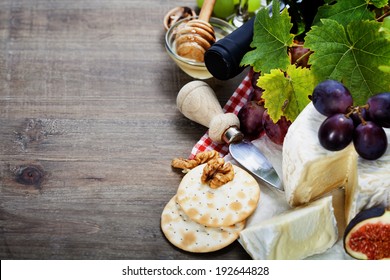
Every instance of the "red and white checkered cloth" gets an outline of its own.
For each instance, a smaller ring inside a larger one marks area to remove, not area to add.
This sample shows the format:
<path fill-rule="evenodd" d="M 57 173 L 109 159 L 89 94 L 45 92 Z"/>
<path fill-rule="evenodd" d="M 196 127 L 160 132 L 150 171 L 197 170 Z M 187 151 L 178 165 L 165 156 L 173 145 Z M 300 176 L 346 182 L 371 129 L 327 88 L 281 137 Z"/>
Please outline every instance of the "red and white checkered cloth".
<path fill-rule="evenodd" d="M 233 113 L 237 115 L 239 111 L 248 101 L 252 92 L 253 92 L 253 88 L 251 83 L 252 71 L 249 72 L 235 91 L 231 97 L 227 102 L 223 108 L 224 113 Z M 229 153 L 227 144 L 218 144 L 212 141 L 208 135 L 207 131 L 195 145 L 192 149 L 191 153 L 190 158 L 194 158 L 197 153 L 205 151 L 214 150 L 218 151 L 222 157 Z"/>

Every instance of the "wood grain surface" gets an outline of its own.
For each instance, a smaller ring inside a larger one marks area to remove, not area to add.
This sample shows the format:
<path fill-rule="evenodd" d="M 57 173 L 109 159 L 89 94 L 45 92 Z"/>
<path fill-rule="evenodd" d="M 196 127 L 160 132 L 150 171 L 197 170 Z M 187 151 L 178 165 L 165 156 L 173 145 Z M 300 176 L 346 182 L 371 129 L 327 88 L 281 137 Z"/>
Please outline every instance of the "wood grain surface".
<path fill-rule="evenodd" d="M 180 88 L 192 79 L 180 70 L 165 52 L 163 18 L 166 12 L 179 5 L 195 7 L 196 0 L 168 1 L 100 0 L 1 0 L 0 6 L 0 259 L 248 259 L 249 257 L 237 242 L 218 252 L 207 254 L 190 254 L 175 248 L 164 237 L 160 228 L 160 218 L 163 208 L 176 191 L 183 174 L 170 168 L 173 157 L 187 157 L 196 142 L 207 129 L 182 116 L 176 107 L 176 95 Z M 220 103 L 224 104 L 244 77 L 245 72 L 234 79 L 223 82 L 212 78 L 206 81 L 216 92 Z"/>

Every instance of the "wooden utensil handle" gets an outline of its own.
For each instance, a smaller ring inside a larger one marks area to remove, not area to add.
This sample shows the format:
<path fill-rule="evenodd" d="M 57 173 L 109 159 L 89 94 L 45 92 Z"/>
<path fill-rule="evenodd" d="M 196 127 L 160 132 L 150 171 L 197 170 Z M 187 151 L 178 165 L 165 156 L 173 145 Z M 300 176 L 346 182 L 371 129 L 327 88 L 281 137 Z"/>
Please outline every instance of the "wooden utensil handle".
<path fill-rule="evenodd" d="M 239 128 L 240 124 L 238 117 L 232 113 L 224 113 L 220 105 L 215 93 L 209 85 L 202 81 L 192 81 L 183 86 L 179 92 L 177 98 L 177 106 L 180 112 L 189 119 L 209 128 L 209 135 L 212 140 L 218 143 L 223 143 L 225 131 L 232 126 Z"/>
<path fill-rule="evenodd" d="M 216 0 L 205 0 L 201 8 L 198 19 L 200 20 L 204 20 L 204 21 L 208 22 L 210 18 L 213 11 L 213 10 Z"/>

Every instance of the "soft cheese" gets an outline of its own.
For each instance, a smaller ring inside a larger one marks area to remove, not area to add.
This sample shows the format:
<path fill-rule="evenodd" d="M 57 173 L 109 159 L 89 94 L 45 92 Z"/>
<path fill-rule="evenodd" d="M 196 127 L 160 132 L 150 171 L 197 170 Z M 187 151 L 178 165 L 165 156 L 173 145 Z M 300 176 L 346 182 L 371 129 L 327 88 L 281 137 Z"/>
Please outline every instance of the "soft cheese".
<path fill-rule="evenodd" d="M 354 167 L 349 175 L 351 183 L 346 186 L 346 218 L 348 222 L 357 215 L 361 210 L 371 208 L 371 207 L 381 205 L 386 206 L 390 206 L 390 129 L 385 129 L 388 141 L 388 147 L 386 153 L 378 159 L 373 161 L 363 159 L 360 156 L 357 161 L 353 163 Z"/>
<path fill-rule="evenodd" d="M 354 148 L 352 144 L 340 151 L 334 152 L 329 151 L 323 148 L 319 142 L 317 134 L 319 127 L 326 117 L 319 113 L 311 103 L 310 103 L 290 126 L 283 145 L 283 160 L 282 164 L 283 172 L 283 180 L 287 202 L 292 206 L 300 205 L 308 202 L 334 189 L 338 188 L 346 183 L 351 163 L 351 157 L 357 157 L 357 154 L 353 152 Z"/>
<path fill-rule="evenodd" d="M 306 206 L 298 207 L 287 212 L 261 222 L 258 224 L 245 229 L 240 234 L 240 242 L 244 248 L 253 259 L 302 259 L 312 255 L 324 252 L 335 244 L 338 238 L 338 232 L 332 204 L 332 197 L 328 196 L 313 202 Z"/>
<path fill-rule="evenodd" d="M 319 197 L 339 187 L 345 187 L 346 200 L 345 202 L 347 222 L 363 209 L 376 205 L 390 206 L 390 147 L 380 159 L 373 161 L 365 160 L 359 157 L 354 148 L 352 142 L 347 148 L 336 152 L 328 151 L 321 146 L 318 139 L 318 129 L 326 117 L 317 112 L 311 102 L 300 114 L 290 127 L 284 141 L 282 163 L 282 170 L 286 199 L 291 206 L 301 205 Z M 390 129 L 385 129 L 389 141 L 390 139 Z"/>

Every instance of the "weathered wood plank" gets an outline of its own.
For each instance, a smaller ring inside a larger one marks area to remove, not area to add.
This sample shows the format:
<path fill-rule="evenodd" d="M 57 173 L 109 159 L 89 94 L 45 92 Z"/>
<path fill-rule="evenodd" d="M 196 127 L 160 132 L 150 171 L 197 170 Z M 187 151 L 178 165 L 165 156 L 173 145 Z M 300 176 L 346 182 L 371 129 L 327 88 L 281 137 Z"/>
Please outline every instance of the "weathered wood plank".
<path fill-rule="evenodd" d="M 4 0 L 0 4 L 0 259 L 192 259 L 203 258 L 228 259 L 249 258 L 237 242 L 222 251 L 205 255 L 188 254 L 173 247 L 165 239 L 160 229 L 160 217 L 163 207 L 175 193 L 182 175 L 170 167 L 171 158 L 189 155 L 192 147 L 206 129 L 184 118 L 176 109 L 175 100 L 178 90 L 191 79 L 178 69 L 165 53 L 163 41 L 164 33 L 162 18 L 174 3 L 169 1 L 84 1 Z M 223 82 L 212 79 L 208 81 L 224 104 L 244 75 L 231 81 Z M 187 0 L 182 5 L 194 6 L 196 2 Z"/>

